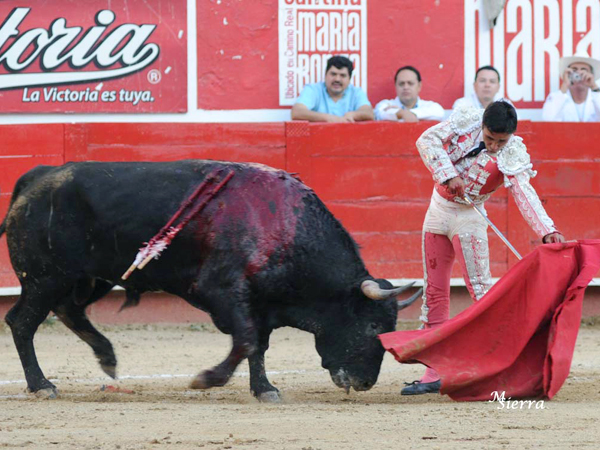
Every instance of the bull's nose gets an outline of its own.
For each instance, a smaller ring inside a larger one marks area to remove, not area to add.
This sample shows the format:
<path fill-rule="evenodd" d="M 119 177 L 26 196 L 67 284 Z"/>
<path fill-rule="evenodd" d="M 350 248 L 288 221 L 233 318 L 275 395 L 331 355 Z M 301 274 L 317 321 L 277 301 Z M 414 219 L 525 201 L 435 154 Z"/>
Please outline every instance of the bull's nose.
<path fill-rule="evenodd" d="M 344 370 L 345 369 L 340 369 L 336 372 L 331 374 L 332 379 L 335 384 L 339 387 L 344 389 L 347 393 L 350 389 L 351 385 L 351 383 L 347 374 Z"/>
<path fill-rule="evenodd" d="M 356 391 L 365 391 L 370 389 L 373 387 L 373 383 L 367 381 L 363 381 L 358 383 L 353 386 Z"/>

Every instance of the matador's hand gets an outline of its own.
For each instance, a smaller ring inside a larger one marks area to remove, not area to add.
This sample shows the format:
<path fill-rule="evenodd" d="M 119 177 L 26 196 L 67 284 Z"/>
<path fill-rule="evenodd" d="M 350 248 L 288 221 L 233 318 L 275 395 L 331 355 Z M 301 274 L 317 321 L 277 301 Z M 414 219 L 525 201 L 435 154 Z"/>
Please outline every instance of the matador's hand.
<path fill-rule="evenodd" d="M 463 198 L 465 190 L 465 185 L 463 180 L 459 177 L 454 177 L 446 182 L 447 187 L 449 194 L 453 194 Z"/>

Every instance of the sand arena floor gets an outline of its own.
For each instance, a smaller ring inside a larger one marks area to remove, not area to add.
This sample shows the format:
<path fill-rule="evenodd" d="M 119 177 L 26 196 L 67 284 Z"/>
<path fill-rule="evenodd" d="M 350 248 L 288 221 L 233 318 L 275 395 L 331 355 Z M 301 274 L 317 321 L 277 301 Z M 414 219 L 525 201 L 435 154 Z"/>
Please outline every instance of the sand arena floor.
<path fill-rule="evenodd" d="M 570 377 L 554 400 L 545 403 L 545 409 L 502 410 L 497 403 L 457 403 L 444 396 L 434 395 L 403 397 L 398 394 L 403 382 L 419 378 L 420 366 L 400 365 L 386 354 L 378 384 L 368 392 L 346 394 L 335 386 L 321 366 L 311 335 L 290 328 L 274 331 L 266 361 L 271 380 L 284 394 L 284 404 L 259 404 L 249 393 L 247 364 L 243 363 L 228 386 L 207 391 L 193 391 L 187 387 L 194 374 L 219 362 L 229 350 L 230 338 L 215 331 L 211 325 L 160 326 L 121 326 L 101 327 L 113 344 L 119 361 L 120 380 L 114 381 L 104 376 L 89 348 L 60 323 L 42 325 L 36 336 L 36 347 L 42 368 L 58 387 L 62 396 L 56 400 L 42 400 L 26 393 L 21 366 L 8 327 L 0 324 L 0 448 L 55 449 L 288 449 L 292 450 L 436 448 L 444 449 L 600 448 L 600 325 L 584 325 L 580 332 Z M 101 385 L 111 385 L 134 393 L 101 392 Z"/>

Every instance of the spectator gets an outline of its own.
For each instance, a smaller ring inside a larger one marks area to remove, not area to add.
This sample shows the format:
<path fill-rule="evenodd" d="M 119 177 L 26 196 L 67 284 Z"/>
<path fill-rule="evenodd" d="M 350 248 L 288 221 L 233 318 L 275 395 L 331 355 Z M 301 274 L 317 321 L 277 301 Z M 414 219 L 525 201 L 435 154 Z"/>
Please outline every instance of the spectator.
<path fill-rule="evenodd" d="M 550 93 L 544 104 L 542 115 L 544 121 L 571 122 L 600 122 L 600 89 L 595 81 L 600 76 L 600 61 L 589 57 L 587 54 L 578 54 L 574 56 L 560 58 L 559 66 L 561 77 L 561 85 L 558 91 Z"/>
<path fill-rule="evenodd" d="M 500 74 L 493 66 L 487 65 L 479 68 L 476 73 L 473 86 L 474 90 L 470 95 L 457 99 L 453 105 L 453 110 L 458 108 L 461 106 L 470 105 L 480 109 L 485 109 L 493 102 L 500 99 L 501 97 L 499 93 L 500 87 Z"/>
<path fill-rule="evenodd" d="M 350 84 L 353 68 L 352 62 L 344 56 L 333 56 L 328 60 L 326 68 L 325 81 L 306 85 L 290 111 L 293 120 L 307 120 L 313 122 L 349 122 L 374 120 L 373 110 L 365 92 L 360 88 Z"/>
<path fill-rule="evenodd" d="M 394 80 L 397 98 L 389 100 L 383 100 L 378 103 L 375 109 L 375 116 L 377 120 L 386 120 L 410 122 L 416 122 L 419 120 L 434 120 L 439 121 L 443 119 L 444 111 L 441 105 L 435 102 L 420 99 L 419 94 L 422 87 L 422 79 L 418 70 L 411 66 L 404 66 L 397 70 Z"/>

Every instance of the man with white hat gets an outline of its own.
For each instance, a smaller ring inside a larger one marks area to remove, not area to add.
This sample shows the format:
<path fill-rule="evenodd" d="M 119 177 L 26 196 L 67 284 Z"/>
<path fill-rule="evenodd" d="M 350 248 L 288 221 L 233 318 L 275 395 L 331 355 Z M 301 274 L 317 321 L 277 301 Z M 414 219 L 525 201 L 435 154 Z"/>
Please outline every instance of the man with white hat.
<path fill-rule="evenodd" d="M 600 122 L 600 89 L 595 81 L 600 77 L 600 61 L 590 57 L 584 53 L 577 53 L 576 55 L 560 58 L 561 85 L 560 90 L 550 93 L 544 104 L 542 116 L 544 121 L 575 122 Z"/>

